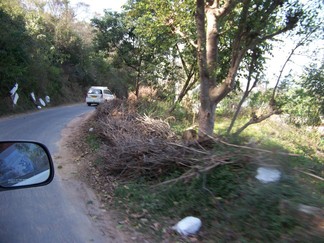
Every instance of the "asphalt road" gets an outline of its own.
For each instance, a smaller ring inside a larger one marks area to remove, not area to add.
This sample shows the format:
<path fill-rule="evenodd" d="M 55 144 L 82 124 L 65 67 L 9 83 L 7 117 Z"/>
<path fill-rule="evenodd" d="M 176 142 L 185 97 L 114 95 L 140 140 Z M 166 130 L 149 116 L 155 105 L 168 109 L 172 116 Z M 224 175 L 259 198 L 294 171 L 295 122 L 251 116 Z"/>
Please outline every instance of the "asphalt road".
<path fill-rule="evenodd" d="M 91 220 L 82 210 L 78 205 L 72 202 L 61 181 L 56 177 L 51 184 L 43 187 L 19 190 L 0 192 L 0 243 L 40 242 L 42 243 L 51 242 L 60 243 L 67 242 L 71 243 L 75 242 L 79 243 L 88 242 L 108 242 L 100 231 L 93 224 Z M 6 118 L 0 119 L 0 140 L 34 140 L 44 143 L 49 149 L 52 155 L 57 151 L 57 143 L 60 138 L 60 132 L 72 119 L 82 115 L 94 109 L 93 107 L 88 107 L 84 104 L 75 105 L 46 109 L 32 113 Z"/>

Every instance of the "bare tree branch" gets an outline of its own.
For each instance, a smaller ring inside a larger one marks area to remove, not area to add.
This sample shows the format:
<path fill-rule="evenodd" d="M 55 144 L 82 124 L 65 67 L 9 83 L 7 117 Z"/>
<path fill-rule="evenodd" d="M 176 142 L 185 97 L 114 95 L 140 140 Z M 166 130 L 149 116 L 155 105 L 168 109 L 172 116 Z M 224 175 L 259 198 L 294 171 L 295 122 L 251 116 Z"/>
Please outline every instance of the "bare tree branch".
<path fill-rule="evenodd" d="M 237 148 L 240 148 L 250 150 L 261 152 L 269 153 L 274 154 L 278 154 L 287 156 L 300 157 L 301 155 L 291 153 L 279 152 L 278 151 L 276 152 L 264 149 L 248 147 L 249 146 L 244 146 L 240 145 L 232 144 L 216 138 L 212 136 L 207 135 L 210 139 L 217 143 L 221 143 L 225 145 Z"/>
<path fill-rule="evenodd" d="M 175 33 L 181 36 L 183 39 L 188 41 L 188 43 L 190 43 L 193 47 L 197 49 L 198 47 L 197 43 L 195 43 L 195 41 L 190 38 L 178 28 L 176 28 L 174 29 L 174 33 Z"/>
<path fill-rule="evenodd" d="M 230 125 L 227 130 L 227 133 L 228 135 L 231 131 L 238 116 L 242 106 L 244 102 L 258 82 L 259 80 L 258 75 L 259 77 L 259 73 L 258 72 L 257 76 L 254 81 L 252 86 L 250 88 L 251 79 L 252 81 L 252 76 L 255 71 L 255 67 L 257 63 L 257 60 L 259 56 L 256 49 L 254 49 L 252 54 L 252 58 L 248 68 L 249 72 L 248 71 L 247 85 L 244 93 L 239 103 L 235 113 L 231 121 Z"/>
<path fill-rule="evenodd" d="M 238 3 L 238 1 L 232 0 L 226 0 L 221 8 L 218 0 L 217 3 L 218 1 L 218 8 L 215 9 L 215 13 L 217 17 L 222 18 L 222 17 L 227 15 Z"/>
<path fill-rule="evenodd" d="M 244 125 L 240 128 L 234 133 L 234 136 L 237 136 L 249 126 L 253 124 L 256 124 L 261 122 L 265 120 L 275 114 L 280 114 L 281 112 L 280 110 L 276 109 L 271 109 L 271 110 L 268 114 L 264 114 L 260 116 L 259 117 L 254 114 L 252 114 L 252 118 Z"/>
<path fill-rule="evenodd" d="M 311 31 L 312 32 L 307 33 L 305 37 L 301 39 L 291 51 L 284 63 L 281 69 L 274 88 L 272 95 L 272 101 L 275 100 L 275 95 L 278 88 L 279 84 L 280 83 L 282 74 L 287 64 L 290 60 L 291 58 L 294 54 L 297 49 L 302 46 L 308 41 L 312 34 L 316 32 L 319 27 L 316 28 Z"/>

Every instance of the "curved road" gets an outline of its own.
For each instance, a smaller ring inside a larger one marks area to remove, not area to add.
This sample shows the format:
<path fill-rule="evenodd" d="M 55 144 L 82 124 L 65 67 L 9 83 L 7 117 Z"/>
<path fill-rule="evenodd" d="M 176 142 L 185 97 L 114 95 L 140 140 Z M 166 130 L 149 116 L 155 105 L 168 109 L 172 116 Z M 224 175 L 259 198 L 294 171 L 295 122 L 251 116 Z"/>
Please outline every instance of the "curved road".
<path fill-rule="evenodd" d="M 71 243 L 96 242 L 109 242 L 98 229 L 97 229 L 89 218 L 76 203 L 72 203 L 62 183 L 56 176 L 52 183 L 47 186 L 29 189 L 0 192 L 0 242 L 13 243 L 27 242 L 40 243 L 54 242 L 57 243 L 67 242 Z M 0 140 L 34 140 L 44 143 L 49 149 L 52 155 L 58 151 L 56 145 L 60 138 L 61 130 L 74 118 L 82 115 L 94 109 L 93 107 L 88 107 L 84 104 L 47 109 L 32 113 L 6 118 L 0 119 Z"/>

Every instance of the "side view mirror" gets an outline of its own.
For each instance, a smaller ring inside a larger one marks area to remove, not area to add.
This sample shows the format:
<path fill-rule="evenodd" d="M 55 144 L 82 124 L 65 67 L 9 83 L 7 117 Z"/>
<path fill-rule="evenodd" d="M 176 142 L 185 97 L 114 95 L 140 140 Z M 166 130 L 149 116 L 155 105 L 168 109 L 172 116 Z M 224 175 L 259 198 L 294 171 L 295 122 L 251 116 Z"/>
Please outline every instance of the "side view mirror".
<path fill-rule="evenodd" d="M 38 142 L 24 141 L 7 141 L 5 142 L 0 142 L 0 191 L 5 190 L 9 190 L 47 185 L 53 180 L 54 172 L 53 162 L 50 154 L 46 146 Z"/>

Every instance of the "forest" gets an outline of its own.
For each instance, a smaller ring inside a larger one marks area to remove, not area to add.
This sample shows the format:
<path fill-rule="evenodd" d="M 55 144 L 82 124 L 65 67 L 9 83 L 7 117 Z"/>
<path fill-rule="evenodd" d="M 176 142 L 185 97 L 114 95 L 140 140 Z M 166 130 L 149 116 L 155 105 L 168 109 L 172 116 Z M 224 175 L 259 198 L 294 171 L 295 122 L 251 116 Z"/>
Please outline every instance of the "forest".
<path fill-rule="evenodd" d="M 204 134 L 212 134 L 217 113 L 231 113 L 232 120 L 226 132 L 238 134 L 248 126 L 260 122 L 274 114 L 286 114 L 290 122 L 299 125 L 319 125 L 324 111 L 323 98 L 323 31 L 322 27 L 323 19 L 321 0 L 307 3 L 294 1 L 205 1 L 185 1 L 128 1 L 121 12 L 113 12 L 106 10 L 104 16 L 95 16 L 89 21 L 78 19 L 78 13 L 86 10 L 88 6 L 81 2 L 73 8 L 68 0 L 3 0 L 0 4 L 1 15 L 0 42 L 1 47 L 0 80 L 0 115 L 34 109 L 47 102 L 50 106 L 74 102 L 83 102 L 88 87 L 92 85 L 106 85 L 120 98 L 127 98 L 130 92 L 140 97 L 140 87 L 153 88 L 157 93 L 157 99 L 169 103 L 169 114 L 178 109 L 190 110 L 198 119 L 200 136 Z M 289 40 L 288 52 L 280 57 L 282 64 L 275 72 L 275 77 L 270 77 L 267 65 L 276 45 L 285 46 L 284 39 Z M 301 57 L 310 60 L 303 66 L 298 66 L 299 71 L 297 75 L 289 64 Z M 234 124 L 239 115 L 251 117 L 245 124 L 233 131 Z M 311 49 L 314 45 L 320 47 Z"/>
<path fill-rule="evenodd" d="M 50 98 L 48 105 L 52 106 L 70 103 L 83 102 L 88 88 L 92 85 L 105 85 L 111 87 L 115 94 L 121 96 L 127 94 L 129 80 L 132 80 L 132 73 L 121 68 L 117 68 L 96 48 L 94 43 L 95 31 L 90 22 L 81 21 L 77 19 L 76 14 L 77 9 L 73 9 L 67 1 L 36 1 L 5 0 L 0 3 L 1 32 L 0 43 L 0 96 L 2 101 L 0 105 L 0 115 L 20 112 L 35 109 L 45 103 L 45 96 Z M 18 93 L 18 99 L 14 102 L 15 96 L 10 92 Z M 77 7 L 82 9 L 82 3 Z M 43 99 L 41 103 L 39 98 Z"/>

